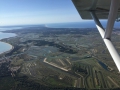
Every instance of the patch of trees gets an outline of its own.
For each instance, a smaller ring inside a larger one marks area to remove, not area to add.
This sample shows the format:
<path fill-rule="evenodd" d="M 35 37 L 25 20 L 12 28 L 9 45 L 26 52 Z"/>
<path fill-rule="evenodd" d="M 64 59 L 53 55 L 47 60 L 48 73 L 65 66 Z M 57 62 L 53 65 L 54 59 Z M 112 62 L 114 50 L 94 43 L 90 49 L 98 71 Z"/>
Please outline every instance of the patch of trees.
<path fill-rule="evenodd" d="M 13 50 L 12 50 L 6 54 L 4 55 L 6 56 L 10 56 L 14 54 L 15 51 L 16 53 L 16 54 L 20 52 L 16 52 L 22 47 L 20 46 L 14 46 Z"/>
<path fill-rule="evenodd" d="M 3 63 L 2 65 L 1 63 L 0 72 L 0 77 L 2 77 L 11 76 L 11 72 L 8 68 L 9 63 Z"/>
<path fill-rule="evenodd" d="M 81 64 L 77 63 L 72 66 L 72 70 L 74 70 L 76 72 L 82 73 L 86 75 L 89 73 L 87 72 L 86 68 L 83 68 L 83 66 Z"/>
<path fill-rule="evenodd" d="M 80 89 L 80 88 L 66 87 L 53 87 L 42 85 L 38 83 L 31 80 L 30 79 L 29 81 L 27 76 L 23 76 L 21 77 L 17 77 L 14 79 L 18 82 L 19 82 L 15 88 L 11 90 L 85 90 L 87 90 L 82 88 Z"/>

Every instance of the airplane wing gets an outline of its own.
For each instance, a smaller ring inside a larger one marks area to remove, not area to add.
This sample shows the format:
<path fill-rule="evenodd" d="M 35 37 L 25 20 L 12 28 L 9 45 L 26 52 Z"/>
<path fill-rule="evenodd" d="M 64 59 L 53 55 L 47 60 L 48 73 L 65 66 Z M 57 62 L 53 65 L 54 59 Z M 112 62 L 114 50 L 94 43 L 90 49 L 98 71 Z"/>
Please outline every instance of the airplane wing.
<path fill-rule="evenodd" d="M 108 19 L 109 12 L 110 10 L 111 0 L 72 0 L 76 8 L 82 19 L 93 19 L 89 11 L 95 11 L 98 18 L 101 19 Z M 119 7 L 119 11 L 118 9 L 117 17 L 116 18 L 120 17 L 120 5 Z"/>
<path fill-rule="evenodd" d="M 120 57 L 117 51 L 111 41 L 111 36 L 115 20 L 119 18 L 120 18 L 120 0 L 73 0 L 71 1 L 75 4 L 74 5 L 76 8 L 82 19 L 93 19 L 95 21 L 96 25 L 97 28 L 105 44 L 108 49 L 108 50 L 112 57 L 120 73 Z M 106 28 L 104 29 L 102 25 L 99 20 L 100 19 L 108 19 Z"/>

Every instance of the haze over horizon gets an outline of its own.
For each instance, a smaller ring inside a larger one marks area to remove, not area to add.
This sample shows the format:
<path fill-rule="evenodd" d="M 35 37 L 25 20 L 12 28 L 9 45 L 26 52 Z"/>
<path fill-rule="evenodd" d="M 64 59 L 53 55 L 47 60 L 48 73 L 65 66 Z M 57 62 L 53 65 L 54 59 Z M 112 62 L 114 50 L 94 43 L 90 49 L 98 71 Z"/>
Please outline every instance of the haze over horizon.
<path fill-rule="evenodd" d="M 17 25 L 34 24 L 40 24 L 51 23 L 55 23 L 72 22 L 78 22 L 82 21 L 82 20 L 79 15 L 73 4 L 71 0 L 58 0 L 60 1 L 56 0 L 1 0 L 0 7 L 0 17 L 1 23 L 0 21 L 0 26 L 13 25 Z"/>

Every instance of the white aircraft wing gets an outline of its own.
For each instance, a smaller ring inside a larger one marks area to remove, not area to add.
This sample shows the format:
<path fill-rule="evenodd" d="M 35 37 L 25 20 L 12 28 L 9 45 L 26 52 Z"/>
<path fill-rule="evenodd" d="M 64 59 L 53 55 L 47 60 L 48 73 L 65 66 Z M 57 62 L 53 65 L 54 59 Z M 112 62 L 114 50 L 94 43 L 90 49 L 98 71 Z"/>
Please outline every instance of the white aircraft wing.
<path fill-rule="evenodd" d="M 108 19 L 109 12 L 110 10 L 111 0 L 72 0 L 74 4 L 82 19 L 93 19 L 89 11 L 95 11 L 98 18 L 101 19 Z M 119 9 L 117 15 L 116 19 L 118 17 L 120 17 L 120 6 L 119 4 Z"/>

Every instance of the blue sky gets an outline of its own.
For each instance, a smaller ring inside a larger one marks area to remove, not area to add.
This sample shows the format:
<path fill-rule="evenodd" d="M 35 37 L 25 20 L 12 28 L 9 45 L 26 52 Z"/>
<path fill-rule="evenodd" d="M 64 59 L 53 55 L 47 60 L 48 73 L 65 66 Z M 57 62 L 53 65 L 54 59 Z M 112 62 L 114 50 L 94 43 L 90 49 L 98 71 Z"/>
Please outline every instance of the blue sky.
<path fill-rule="evenodd" d="M 16 25 L 33 24 L 38 24 L 53 23 L 70 22 L 77 22 L 81 21 L 81 19 L 71 0 L 0 0 L 0 26 L 7 25 Z"/>

